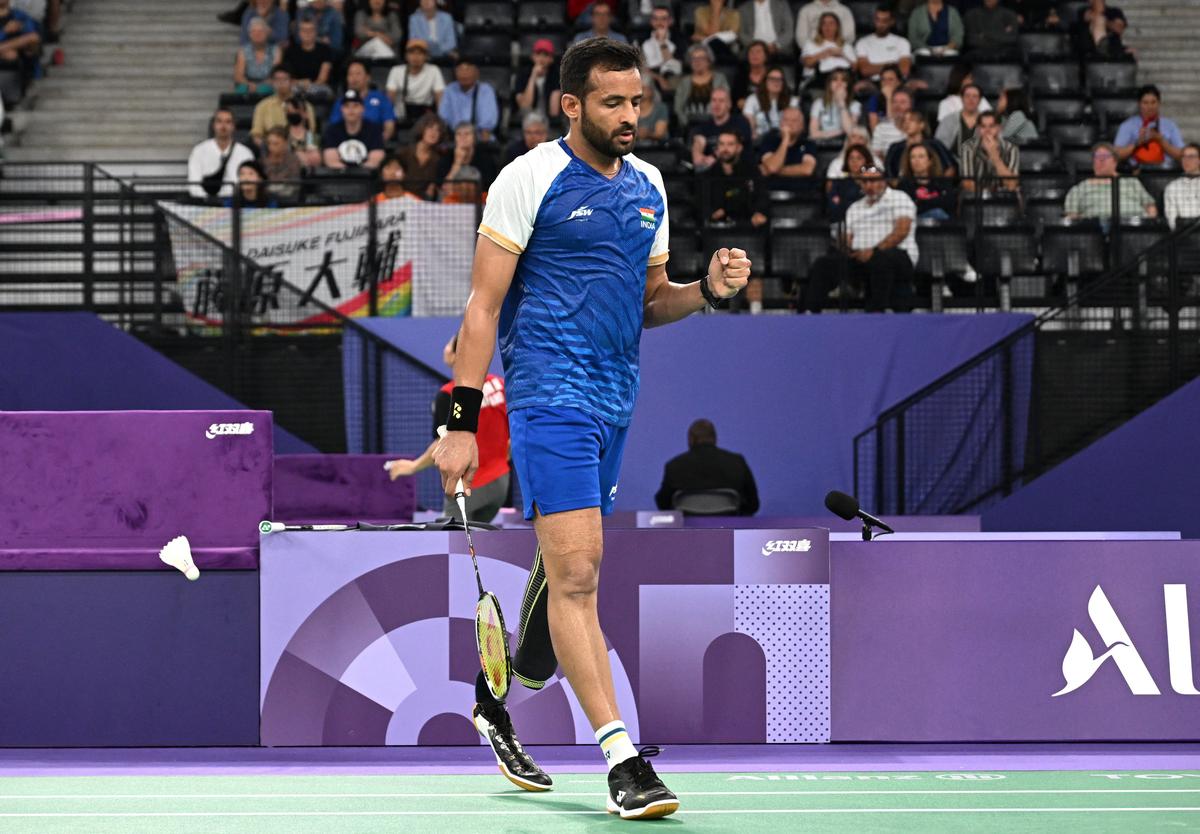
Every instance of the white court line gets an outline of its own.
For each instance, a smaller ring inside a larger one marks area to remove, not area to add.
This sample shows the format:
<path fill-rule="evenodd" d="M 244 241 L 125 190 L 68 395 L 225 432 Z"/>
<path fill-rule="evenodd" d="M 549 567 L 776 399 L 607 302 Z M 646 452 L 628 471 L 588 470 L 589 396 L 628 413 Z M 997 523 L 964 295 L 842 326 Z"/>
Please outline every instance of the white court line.
<path fill-rule="evenodd" d="M 607 811 L 578 810 L 570 811 L 509 811 L 482 810 L 478 811 L 296 811 L 210 812 L 95 812 L 0 813 L 0 818 L 202 818 L 243 817 L 351 817 L 464 816 L 563 816 L 608 815 Z M 678 811 L 678 815 L 819 814 L 964 813 L 1131 813 L 1200 812 L 1200 807 L 1181 807 L 1011 808 L 968 808 L 828 809 L 730 809 Z"/>
<path fill-rule="evenodd" d="M 371 798 L 397 799 L 414 798 L 480 798 L 527 797 L 527 792 L 479 792 L 394 793 L 390 792 L 344 793 L 225 793 L 196 794 L 192 793 L 160 794 L 40 794 L 0 795 L 0 802 L 8 800 L 63 800 L 246 799 L 319 799 L 342 798 L 358 799 Z M 837 790 L 693 791 L 677 792 L 681 798 L 705 796 L 821 796 L 866 795 L 877 796 L 900 795 L 986 795 L 1097 794 L 1200 793 L 1200 788 L 1140 788 L 1134 789 L 1112 788 L 1095 788 L 1091 789 L 971 789 Z M 587 792 L 549 791 L 550 797 L 594 797 L 604 793 L 600 790 Z"/>

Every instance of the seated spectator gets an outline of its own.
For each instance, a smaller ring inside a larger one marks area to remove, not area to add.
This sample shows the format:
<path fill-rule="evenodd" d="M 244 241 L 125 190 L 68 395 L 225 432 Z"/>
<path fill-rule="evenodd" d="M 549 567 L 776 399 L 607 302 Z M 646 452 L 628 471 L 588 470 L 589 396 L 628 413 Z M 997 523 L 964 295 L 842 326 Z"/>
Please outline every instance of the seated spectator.
<path fill-rule="evenodd" d="M 403 41 L 403 33 L 399 17 L 387 7 L 387 0 L 368 0 L 365 8 L 360 8 L 355 17 L 355 37 L 361 44 L 356 52 L 356 56 L 372 59 L 388 59 L 396 57 L 399 44 Z"/>
<path fill-rule="evenodd" d="M 630 26 L 640 29 L 645 29 L 651 25 L 651 19 L 654 9 L 659 7 L 661 0 L 627 0 L 626 19 Z"/>
<path fill-rule="evenodd" d="M 336 170 L 358 168 L 377 169 L 382 162 L 385 154 L 382 129 L 378 123 L 364 119 L 364 99 L 356 89 L 350 88 L 343 95 L 340 102 L 342 119 L 327 126 L 322 139 L 322 159 L 324 167 Z"/>
<path fill-rule="evenodd" d="M 394 66 L 389 72 L 385 86 L 393 102 L 393 109 L 399 122 L 410 125 L 427 112 L 435 112 L 446 85 L 442 73 L 438 67 L 427 62 L 429 45 L 424 41 L 419 39 L 410 39 L 405 46 L 405 63 Z"/>
<path fill-rule="evenodd" d="M 310 15 L 300 18 L 296 28 L 297 40 L 289 45 L 284 54 L 284 61 L 291 70 L 297 88 L 302 91 L 311 95 L 331 95 L 330 80 L 335 54 L 328 44 L 321 42 L 318 38 L 317 22 Z"/>
<path fill-rule="evenodd" d="M 918 144 L 905 147 L 900 168 L 901 178 L 897 187 L 909 196 L 915 205 L 918 219 L 939 222 L 949 222 L 957 212 L 958 195 L 951 179 L 945 178 L 938 156 L 927 144 Z"/>
<path fill-rule="evenodd" d="M 913 63 L 911 47 L 908 40 L 894 33 L 895 16 L 890 6 L 882 4 L 874 11 L 874 32 L 859 39 L 855 45 L 855 52 L 857 56 L 856 71 L 861 78 L 878 82 L 880 73 L 886 67 L 892 65 L 897 67 L 901 78 L 906 78 L 910 75 Z"/>
<path fill-rule="evenodd" d="M 1120 7 L 1108 6 L 1105 0 L 1090 0 L 1089 4 L 1079 11 L 1078 21 L 1073 29 L 1078 53 L 1083 56 L 1113 60 L 1125 58 L 1128 54 L 1122 40 L 1127 23 L 1126 19 Z"/>
<path fill-rule="evenodd" d="M 455 68 L 455 81 L 445 88 L 438 109 L 438 114 L 445 123 L 457 125 L 463 122 L 474 123 L 479 139 L 486 142 L 491 141 L 499 121 L 499 107 L 495 90 L 489 83 L 480 81 L 478 67 L 466 56 L 459 58 Z"/>
<path fill-rule="evenodd" d="M 661 510 L 674 509 L 674 495 L 679 492 L 720 489 L 733 489 L 741 497 L 737 515 L 752 516 L 759 510 L 759 499 L 754 477 L 743 456 L 717 447 L 716 429 L 708 419 L 698 419 L 689 426 L 687 434 L 688 451 L 668 461 L 665 465 L 661 485 L 655 496 L 656 506 Z"/>
<path fill-rule="evenodd" d="M 695 44 L 688 51 L 688 59 L 691 73 L 681 78 L 675 90 L 674 109 L 680 126 L 686 130 L 689 123 L 704 119 L 709 111 L 709 104 L 712 93 L 715 89 L 723 89 L 729 92 L 729 85 L 724 75 L 713 70 L 713 56 L 710 50 L 702 44 Z"/>
<path fill-rule="evenodd" d="M 299 19 L 303 20 L 306 16 L 312 18 L 316 24 L 318 41 L 323 43 L 330 47 L 336 59 L 341 57 L 344 50 L 344 22 L 340 9 L 341 4 L 332 5 L 325 0 L 306 0 L 307 6 Z"/>
<path fill-rule="evenodd" d="M 887 118 L 881 119 L 874 128 L 871 148 L 874 154 L 883 157 L 892 145 L 905 140 L 905 132 L 903 127 L 906 123 L 907 116 L 912 108 L 912 94 L 907 90 L 902 88 L 894 91 L 891 96 L 888 109 Z"/>
<path fill-rule="evenodd" d="M 854 42 L 856 33 L 854 16 L 849 8 L 837 0 L 811 0 L 800 8 L 796 17 L 795 42 L 798 49 L 802 49 L 804 45 L 816 37 L 819 29 L 820 17 L 826 13 L 832 13 L 838 16 L 842 35 L 849 42 Z"/>
<path fill-rule="evenodd" d="M 949 116 L 962 110 L 963 106 L 962 91 L 965 87 L 975 86 L 973 76 L 969 65 L 963 64 L 956 64 L 952 69 L 947 82 L 947 94 L 939 103 L 937 115 L 938 125 Z M 993 109 L 985 97 L 980 97 L 979 112 L 987 112 Z"/>
<path fill-rule="evenodd" d="M 743 109 L 747 100 L 759 90 L 765 80 L 769 66 L 769 55 L 766 44 L 762 42 L 752 42 L 747 49 L 743 58 L 739 64 L 731 89 L 732 94 L 735 105 L 739 110 Z"/>
<path fill-rule="evenodd" d="M 1038 138 L 1039 132 L 1033 117 L 1028 95 L 1024 88 L 1009 88 L 1002 91 L 997 103 L 997 112 L 1002 116 L 1002 137 L 1019 146 Z"/>
<path fill-rule="evenodd" d="M 377 125 L 381 128 L 384 141 L 390 141 L 396 130 L 395 113 L 391 101 L 385 93 L 372 89 L 369 71 L 364 61 L 360 59 L 351 59 L 346 66 L 345 85 L 347 91 L 354 90 L 363 106 L 363 119 Z M 342 105 L 344 98 L 332 107 L 329 119 L 330 124 L 338 124 L 343 120 Z"/>
<path fill-rule="evenodd" d="M 669 5 L 655 5 L 649 17 L 651 31 L 650 36 L 642 44 L 642 51 L 646 68 L 662 90 L 669 90 L 673 88 L 674 80 L 682 74 L 682 63 L 680 59 L 686 51 L 673 33 L 674 19 Z"/>
<path fill-rule="evenodd" d="M 280 7 L 276 0 L 255 0 L 248 5 L 242 16 L 241 25 L 240 45 L 244 46 L 252 42 L 250 29 L 251 23 L 255 18 L 261 19 L 268 28 L 268 42 L 281 48 L 287 44 L 288 38 L 289 19 L 286 11 Z"/>
<path fill-rule="evenodd" d="M 27 85 L 39 72 L 39 58 L 42 42 L 37 21 L 21 9 L 13 8 L 11 0 L 0 0 L 0 70 L 6 70 L 15 74 L 20 81 L 12 86 L 19 88 L 0 91 L 12 101 L 20 99 Z"/>
<path fill-rule="evenodd" d="M 562 93 L 558 66 L 555 59 L 553 42 L 548 39 L 539 39 L 533 44 L 532 63 L 519 72 L 516 85 L 515 101 L 520 113 L 524 114 L 537 112 L 548 119 L 558 119 L 561 113 L 561 99 Z"/>
<path fill-rule="evenodd" d="M 717 139 L 714 164 L 702 173 L 707 180 L 704 186 L 708 214 L 705 221 L 760 227 L 767 223 L 769 210 L 769 196 L 761 181 L 758 167 L 746 152 L 738 131 L 728 127 L 720 131 Z"/>
<path fill-rule="evenodd" d="M 968 11 L 963 18 L 965 48 L 973 61 L 997 61 L 1020 60 L 1018 40 L 1020 22 L 1017 13 L 1000 5 L 999 0 L 982 0 L 982 4 Z"/>
<path fill-rule="evenodd" d="M 269 29 L 265 21 L 259 17 L 254 17 L 248 24 L 249 42 L 240 46 L 236 54 L 233 75 L 235 93 L 241 94 L 251 93 L 269 95 L 272 90 L 270 79 L 273 67 L 277 65 L 281 50 L 268 42 Z"/>
<path fill-rule="evenodd" d="M 821 14 L 817 33 L 814 38 L 803 45 L 801 52 L 801 62 L 804 68 L 804 77 L 822 76 L 836 69 L 850 69 L 855 66 L 857 59 L 852 43 L 844 37 L 838 15 L 831 13 Z"/>
<path fill-rule="evenodd" d="M 1139 91 L 1139 114 L 1127 118 L 1118 128 L 1114 142 L 1120 159 L 1136 169 L 1171 168 L 1181 158 L 1184 141 L 1176 122 L 1160 115 L 1160 93 L 1156 85 L 1145 85 Z"/>
<path fill-rule="evenodd" d="M 719 60 L 726 60 L 735 58 L 741 31 L 741 22 L 739 13 L 726 4 L 726 0 L 709 0 L 708 4 L 699 6 L 695 9 L 692 41 L 708 46 Z"/>
<path fill-rule="evenodd" d="M 1016 192 L 1019 187 L 1019 148 L 1014 144 L 1002 138 L 999 116 L 993 112 L 980 114 L 976 135 L 962 144 L 959 156 L 963 190 L 967 192 L 983 191 L 988 192 Z"/>
<path fill-rule="evenodd" d="M 868 148 L 868 153 L 871 153 L 869 148 L 871 141 L 871 137 L 869 129 L 862 125 L 856 125 L 847 133 L 842 147 L 837 156 L 832 159 L 826 167 L 824 174 L 826 180 L 834 180 L 846 177 L 847 171 L 846 154 L 850 148 L 859 145 Z M 883 162 L 878 156 L 872 153 L 869 162 L 883 168 Z"/>
<path fill-rule="evenodd" d="M 659 92 L 652 76 L 648 74 L 643 77 L 643 98 L 639 113 L 639 119 L 637 127 L 637 133 L 639 141 L 662 141 L 667 139 L 669 135 L 669 111 Z"/>
<path fill-rule="evenodd" d="M 788 3 L 783 0 L 746 0 L 737 9 L 741 25 L 740 40 L 743 51 L 749 48 L 750 44 L 756 41 L 762 42 L 772 59 L 790 57 L 793 52 L 794 15 Z"/>
<path fill-rule="evenodd" d="M 380 191 L 376 196 L 376 201 L 382 201 L 394 199 L 408 199 L 417 200 L 421 198 L 406 189 L 406 173 L 400 160 L 395 156 L 389 156 L 382 165 L 380 171 Z"/>
<path fill-rule="evenodd" d="M 281 205 L 289 205 L 297 203 L 300 195 L 300 180 L 302 176 L 302 165 L 299 158 L 290 150 L 287 131 L 282 127 L 272 127 L 267 131 L 262 162 L 262 170 L 268 184 L 267 193 Z"/>
<path fill-rule="evenodd" d="M 936 138 L 951 151 L 955 157 L 960 157 L 962 145 L 974 137 L 982 111 L 982 94 L 980 88 L 972 83 L 963 88 L 962 93 L 963 106 L 961 110 L 946 117 L 939 122 L 935 134 Z"/>
<path fill-rule="evenodd" d="M 415 124 L 412 133 L 415 138 L 413 144 L 403 147 L 396 153 L 406 173 L 405 187 L 410 191 L 420 195 L 427 200 L 436 200 L 438 192 L 438 172 L 440 165 L 445 129 L 444 123 L 436 113 L 430 112 L 420 117 Z"/>
<path fill-rule="evenodd" d="M 598 0 L 592 6 L 591 28 L 580 32 L 573 38 L 572 43 L 576 43 L 594 37 L 608 38 L 623 43 L 628 43 L 627 37 L 612 28 L 613 13 L 612 8 L 605 0 Z"/>
<path fill-rule="evenodd" d="M 814 178 L 817 161 L 810 145 L 804 141 L 804 118 L 800 108 L 792 106 L 784 109 L 781 114 L 779 129 L 768 134 L 763 139 L 759 148 L 760 159 L 759 166 L 760 173 L 769 179 L 768 185 L 773 188 L 792 190 L 807 190 L 815 186 L 817 182 Z"/>
<path fill-rule="evenodd" d="M 503 164 L 506 165 L 534 148 L 538 145 L 547 141 L 549 137 L 549 125 L 545 116 L 536 112 L 530 112 L 525 115 L 522 121 L 522 134 L 509 143 L 506 149 Z"/>
<path fill-rule="evenodd" d="M 466 165 L 450 173 L 442 185 L 440 193 L 440 199 L 442 203 L 451 204 L 478 204 L 485 196 L 486 189 L 482 184 L 482 176 L 480 171 L 473 166 Z"/>
<path fill-rule="evenodd" d="M 928 0 L 928 2 L 914 9 L 909 18 L 907 34 L 911 46 L 915 55 L 949 56 L 958 54 L 962 48 L 964 33 L 962 20 L 957 10 L 942 0 Z"/>
<path fill-rule="evenodd" d="M 863 197 L 852 204 L 846 212 L 844 232 L 839 239 L 840 251 L 819 258 L 811 267 L 804 305 L 810 312 L 820 312 L 830 292 L 839 285 L 844 274 L 851 290 L 865 289 L 867 312 L 878 312 L 897 306 L 895 288 L 911 288 L 918 251 L 915 235 L 916 206 L 906 193 L 889 187 L 880 170 L 874 166 L 867 166 L 859 172 Z"/>
<path fill-rule="evenodd" d="M 858 123 L 861 116 L 861 104 L 850 97 L 849 73 L 838 69 L 827 76 L 823 95 L 813 100 L 809 113 L 810 137 L 813 141 L 826 142 L 833 140 L 840 140 Z"/>
<path fill-rule="evenodd" d="M 469 166 L 478 172 L 481 185 L 485 191 L 495 179 L 497 171 L 491 150 L 480 146 L 476 139 L 476 132 L 472 123 L 464 121 L 455 126 L 452 150 L 440 158 L 437 175 L 439 182 L 456 181 L 456 174 L 462 169 Z"/>
<path fill-rule="evenodd" d="M 752 143 L 752 129 L 747 119 L 740 113 L 733 110 L 729 89 L 719 88 L 712 91 L 709 107 L 709 118 L 695 124 L 691 132 L 690 142 L 693 165 L 697 171 L 708 168 L 716 162 L 715 152 L 718 138 L 721 132 L 729 128 L 739 134 L 742 147 L 750 147 Z"/>
<path fill-rule="evenodd" d="M 753 94 L 748 97 L 742 112 L 750 124 L 754 139 L 759 139 L 772 130 L 778 130 L 780 126 L 780 113 L 786 108 L 799 106 L 799 99 L 789 93 L 783 69 L 776 67 L 768 71 L 763 85 Z"/>
<path fill-rule="evenodd" d="M 907 149 L 920 145 L 924 146 L 938 158 L 939 176 L 954 176 L 956 172 L 953 158 L 946 147 L 939 141 L 929 135 L 929 127 L 924 114 L 916 110 L 910 110 L 905 116 L 901 126 L 904 133 L 904 140 L 894 143 L 887 149 L 884 168 L 888 177 L 900 176 L 903 157 Z"/>
<path fill-rule="evenodd" d="M 193 198 L 203 199 L 216 196 L 227 197 L 232 194 L 232 185 L 237 182 L 238 167 L 244 162 L 254 160 L 254 151 L 234 140 L 235 120 L 232 111 L 220 107 L 215 111 L 210 124 L 212 137 L 197 144 L 191 151 L 188 161 L 189 192 Z"/>
<path fill-rule="evenodd" d="M 224 199 L 223 203 L 225 207 L 231 207 L 237 205 L 244 208 L 276 208 L 277 204 L 273 196 L 269 194 L 265 184 L 265 176 L 262 168 L 256 160 L 246 160 L 239 165 L 237 171 L 237 191 Z"/>
<path fill-rule="evenodd" d="M 431 56 L 435 58 L 446 56 L 453 58 L 457 57 L 457 32 L 454 20 L 449 13 L 438 9 L 436 0 L 420 0 L 418 9 L 408 17 L 408 37 L 422 40 L 428 44 Z"/>
<path fill-rule="evenodd" d="M 1171 182 L 1166 188 L 1164 194 L 1165 215 L 1169 226 L 1173 231 L 1179 221 L 1189 221 L 1200 217 L 1200 145 L 1192 142 L 1183 147 L 1180 160 L 1183 176 Z"/>
<path fill-rule="evenodd" d="M 868 98 L 865 110 L 869 127 L 873 130 L 877 127 L 881 119 L 884 119 L 889 111 L 891 97 L 894 92 L 904 87 L 904 80 L 897 65 L 890 65 L 884 67 L 880 72 L 878 85 Z"/>
<path fill-rule="evenodd" d="M 1154 199 L 1136 177 L 1119 176 L 1117 171 L 1118 157 L 1115 146 L 1102 142 L 1093 147 L 1093 177 L 1078 183 L 1067 192 L 1064 204 L 1064 215 L 1069 219 L 1099 219 L 1106 230 L 1111 221 L 1114 205 L 1113 184 L 1117 183 L 1118 212 L 1121 219 L 1148 217 L 1157 217 L 1157 207 Z"/>
<path fill-rule="evenodd" d="M 294 153 L 305 169 L 310 171 L 320 167 L 321 157 L 319 137 L 311 124 L 315 124 L 315 118 L 310 104 L 305 101 L 301 94 L 294 94 L 288 100 L 285 107 L 286 131 L 289 149 Z"/>
<path fill-rule="evenodd" d="M 1063 22 L 1059 14 L 1055 0 L 1010 0 L 1007 4 L 1017 13 L 1023 28 L 1029 30 L 1058 31 L 1063 28 Z"/>
<path fill-rule="evenodd" d="M 845 150 L 840 177 L 828 180 L 826 184 L 826 216 L 833 225 L 842 222 L 849 207 L 863 196 L 859 173 L 866 168 L 875 167 L 871 151 L 866 145 L 851 145 Z"/>
<path fill-rule="evenodd" d="M 293 95 L 291 73 L 285 65 L 279 65 L 272 70 L 271 77 L 273 94 L 259 101 L 253 112 L 250 136 L 255 145 L 261 147 L 268 130 L 274 127 L 287 127 L 289 123 L 288 104 Z M 310 104 L 305 103 L 303 107 L 303 122 L 309 131 L 316 131 L 316 113 Z"/>

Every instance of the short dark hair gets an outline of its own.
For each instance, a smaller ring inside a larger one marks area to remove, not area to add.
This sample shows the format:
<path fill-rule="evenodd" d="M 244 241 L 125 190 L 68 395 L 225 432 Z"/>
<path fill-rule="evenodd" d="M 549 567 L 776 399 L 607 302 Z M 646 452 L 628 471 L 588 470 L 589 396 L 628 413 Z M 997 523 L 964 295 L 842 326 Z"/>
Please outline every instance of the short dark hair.
<path fill-rule="evenodd" d="M 716 432 L 714 424 L 708 419 L 701 418 L 694 421 L 688 428 L 688 444 L 690 448 L 699 445 L 715 445 L 717 440 Z"/>
<path fill-rule="evenodd" d="M 560 87 L 563 93 L 572 95 L 582 100 L 590 90 L 592 70 L 597 69 L 604 71 L 621 71 L 641 68 L 641 52 L 637 47 L 607 38 L 590 38 L 569 46 L 564 55 L 560 67 Z"/>
<path fill-rule="evenodd" d="M 978 119 L 981 124 L 985 118 L 987 118 L 1000 125 L 1000 118 L 995 111 L 987 111 L 979 114 Z"/>
<path fill-rule="evenodd" d="M 1158 87 L 1153 84 L 1147 84 L 1142 86 L 1138 89 L 1137 96 L 1139 100 L 1147 94 L 1152 94 L 1157 100 L 1161 101 L 1162 96 Z"/>
<path fill-rule="evenodd" d="M 273 66 L 270 73 L 271 78 L 278 73 L 286 73 L 291 79 L 292 75 L 290 67 L 286 64 L 280 63 Z"/>
<path fill-rule="evenodd" d="M 348 76 L 348 71 L 353 65 L 358 64 L 369 77 L 370 71 L 366 61 L 359 58 L 351 58 L 345 65 L 345 76 Z"/>
<path fill-rule="evenodd" d="M 743 142 L 742 135 L 735 129 L 731 127 L 721 129 L 718 133 L 718 139 L 723 136 L 732 136 L 736 138 L 740 144 L 744 144 Z"/>
<path fill-rule="evenodd" d="M 261 165 L 255 160 L 247 160 L 240 163 L 237 169 L 239 175 L 241 170 L 248 168 L 253 169 L 261 179 L 266 179 L 265 171 Z"/>

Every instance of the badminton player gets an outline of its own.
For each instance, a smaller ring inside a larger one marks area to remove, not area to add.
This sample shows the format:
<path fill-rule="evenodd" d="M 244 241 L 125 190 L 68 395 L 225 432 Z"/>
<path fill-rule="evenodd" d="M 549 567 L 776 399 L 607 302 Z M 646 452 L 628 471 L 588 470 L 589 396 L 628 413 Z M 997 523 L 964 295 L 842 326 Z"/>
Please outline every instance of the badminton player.
<path fill-rule="evenodd" d="M 601 516 L 611 511 L 626 434 L 638 390 L 639 344 L 642 328 L 674 322 L 736 293 L 748 283 L 751 265 L 741 249 L 721 249 L 713 255 L 707 273 L 691 284 L 670 283 L 666 271 L 669 235 L 665 191 L 660 171 L 632 155 L 642 97 L 639 51 L 635 47 L 596 37 L 568 48 L 561 65 L 562 109 L 571 124 L 567 138 L 540 144 L 504 168 L 489 191 L 474 258 L 472 290 L 460 332 L 447 434 L 434 453 L 448 493 L 462 476 L 469 485 L 479 463 L 475 433 L 484 396 L 482 388 L 498 335 L 504 364 L 513 460 L 522 489 L 525 517 L 533 520 L 539 546 L 522 611 L 513 673 L 525 685 L 539 688 L 560 664 L 589 720 L 609 768 L 607 809 L 625 818 L 649 819 L 673 813 L 680 803 L 633 744 L 619 716 L 605 642 L 597 616 L 597 589 L 602 550 Z M 478 686 L 475 725 L 491 743 L 502 770 L 518 786 L 544 791 L 552 782 L 521 748 L 504 707 Z M 696 357 L 692 373 L 703 375 L 703 358 Z"/>

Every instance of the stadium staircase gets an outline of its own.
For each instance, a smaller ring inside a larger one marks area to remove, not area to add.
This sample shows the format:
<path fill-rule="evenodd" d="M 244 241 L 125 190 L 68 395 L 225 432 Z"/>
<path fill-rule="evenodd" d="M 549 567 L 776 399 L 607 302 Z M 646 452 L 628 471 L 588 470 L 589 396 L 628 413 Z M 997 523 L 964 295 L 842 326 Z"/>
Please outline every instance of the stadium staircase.
<path fill-rule="evenodd" d="M 189 0 L 183 3 L 160 0 L 76 0 L 61 44 L 67 60 L 32 87 L 18 135 L 11 137 L 6 150 L 7 161 L 87 161 L 101 160 L 150 161 L 138 173 L 182 174 L 190 148 L 206 135 L 207 122 L 219 93 L 229 87 L 238 32 L 216 20 L 216 14 L 231 8 L 232 0 Z"/>
<path fill-rule="evenodd" d="M 1120 4 L 1129 20 L 1129 27 L 1124 39 L 1126 45 L 1136 50 L 1139 67 L 1139 83 L 1155 83 L 1163 93 L 1163 114 L 1177 123 L 1186 141 L 1200 141 L 1200 55 L 1196 37 L 1200 30 L 1200 4 L 1194 0 L 1131 0 Z"/>

